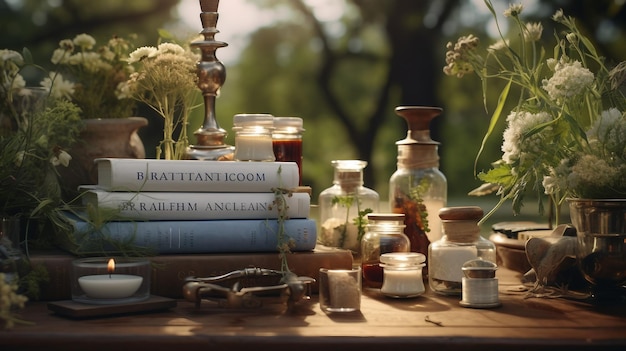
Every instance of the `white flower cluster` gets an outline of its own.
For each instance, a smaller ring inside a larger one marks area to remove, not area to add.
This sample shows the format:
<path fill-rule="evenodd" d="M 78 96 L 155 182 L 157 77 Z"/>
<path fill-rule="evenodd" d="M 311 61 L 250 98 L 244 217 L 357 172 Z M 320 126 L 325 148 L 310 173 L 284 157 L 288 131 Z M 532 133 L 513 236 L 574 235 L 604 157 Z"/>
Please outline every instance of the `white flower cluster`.
<path fill-rule="evenodd" d="M 561 104 L 568 99 L 581 95 L 586 89 L 590 88 L 594 81 L 594 74 L 588 69 L 582 66 L 581 62 L 577 61 L 569 62 L 566 60 L 562 59 L 557 62 L 553 59 L 549 59 L 547 63 L 548 67 L 554 67 L 554 73 L 552 78 L 542 80 L 543 87 L 548 93 L 551 99 Z"/>
<path fill-rule="evenodd" d="M 530 155 L 537 155 L 541 154 L 545 143 L 545 135 L 550 131 L 551 127 L 546 127 L 540 132 L 527 136 L 527 134 L 539 126 L 552 120 L 552 118 L 547 112 L 540 112 L 535 114 L 525 111 L 512 111 L 507 118 L 508 125 L 503 134 L 503 140 L 502 148 L 503 154 L 502 159 L 508 164 L 513 164 Z"/>

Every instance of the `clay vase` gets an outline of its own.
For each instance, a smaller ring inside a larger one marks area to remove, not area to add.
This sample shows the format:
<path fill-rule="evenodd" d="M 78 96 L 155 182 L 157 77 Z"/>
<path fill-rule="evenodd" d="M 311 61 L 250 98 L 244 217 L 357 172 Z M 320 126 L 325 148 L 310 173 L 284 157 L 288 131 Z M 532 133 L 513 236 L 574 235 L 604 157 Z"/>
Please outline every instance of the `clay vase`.
<path fill-rule="evenodd" d="M 78 186 L 83 185 L 92 185 L 98 183 L 97 168 L 94 160 L 98 158 L 134 158 L 138 159 L 145 158 L 145 149 L 142 141 L 137 132 L 140 128 L 147 126 L 148 120 L 142 117 L 129 117 L 125 118 L 105 119 L 85 119 L 85 126 L 80 134 L 79 139 L 69 152 L 72 157 L 69 167 L 58 166 L 61 182 L 64 200 L 70 203 L 78 194 Z"/>

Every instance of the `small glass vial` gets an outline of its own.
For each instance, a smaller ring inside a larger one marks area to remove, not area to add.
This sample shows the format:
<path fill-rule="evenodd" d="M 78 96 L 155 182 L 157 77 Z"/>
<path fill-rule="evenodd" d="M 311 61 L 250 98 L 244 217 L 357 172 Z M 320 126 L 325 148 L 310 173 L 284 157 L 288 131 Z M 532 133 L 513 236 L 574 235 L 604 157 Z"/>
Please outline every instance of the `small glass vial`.
<path fill-rule="evenodd" d="M 379 193 L 363 185 L 363 170 L 368 163 L 360 160 L 333 160 L 332 164 L 334 168 L 334 174 L 333 185 L 320 193 L 318 199 L 320 222 L 320 228 L 318 238 L 318 242 L 323 245 L 351 250 L 355 258 L 358 259 L 361 246 L 360 242 L 366 230 L 366 222 L 365 213 L 378 212 L 379 206 Z"/>
<path fill-rule="evenodd" d="M 300 185 L 302 185 L 302 174 L 303 146 L 302 135 L 304 131 L 302 118 L 296 117 L 274 117 L 274 129 L 272 134 L 273 144 L 273 149 L 276 161 L 281 161 L 296 162 L 299 169 L 300 181 Z"/>
<path fill-rule="evenodd" d="M 462 295 L 463 265 L 467 262 L 478 258 L 492 262 L 496 262 L 495 247 L 494 243 L 481 237 L 478 222 L 483 217 L 483 210 L 476 206 L 466 206 L 462 207 L 444 207 L 439 212 L 443 227 L 443 235 L 441 239 L 429 245 L 428 265 L 429 269 L 429 286 L 434 292 L 445 295 Z"/>
<path fill-rule="evenodd" d="M 395 252 L 410 252 L 410 241 L 403 231 L 405 227 L 403 214 L 387 213 L 371 213 L 367 215 L 367 231 L 361 241 L 361 265 L 363 276 L 363 287 L 369 289 L 381 289 L 384 280 L 383 275 L 383 268 L 380 259 L 383 254 Z"/>
<path fill-rule="evenodd" d="M 380 260 L 384 273 L 383 284 L 381 288 L 381 293 L 389 297 L 398 298 L 411 298 L 421 295 L 425 290 L 422 274 L 422 270 L 425 265 L 426 256 L 420 253 L 410 252 L 406 253 L 400 252 L 393 252 L 380 255 Z"/>
<path fill-rule="evenodd" d="M 233 130 L 235 133 L 235 144 L 234 161 L 275 161 L 275 157 L 272 144 L 273 116 L 269 114 L 236 114 L 233 119 Z"/>

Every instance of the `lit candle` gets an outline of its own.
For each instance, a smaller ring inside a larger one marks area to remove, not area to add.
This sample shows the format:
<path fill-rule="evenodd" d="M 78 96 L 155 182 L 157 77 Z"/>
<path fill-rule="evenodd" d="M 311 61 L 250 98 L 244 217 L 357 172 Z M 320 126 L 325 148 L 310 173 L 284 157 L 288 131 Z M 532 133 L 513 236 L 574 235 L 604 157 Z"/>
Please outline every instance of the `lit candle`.
<path fill-rule="evenodd" d="M 81 288 L 88 297 L 96 299 L 117 299 L 130 297 L 137 292 L 143 281 L 142 276 L 122 274 L 112 274 L 115 270 L 115 260 L 109 259 L 107 266 L 107 270 L 108 274 L 92 275 L 82 276 L 78 278 L 78 282 Z"/>

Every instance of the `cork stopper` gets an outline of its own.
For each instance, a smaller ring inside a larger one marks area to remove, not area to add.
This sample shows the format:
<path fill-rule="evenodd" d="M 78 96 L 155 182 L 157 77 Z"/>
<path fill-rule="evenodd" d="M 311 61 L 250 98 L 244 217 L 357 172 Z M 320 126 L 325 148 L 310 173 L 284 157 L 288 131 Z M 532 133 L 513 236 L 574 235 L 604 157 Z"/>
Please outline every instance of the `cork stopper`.
<path fill-rule="evenodd" d="M 459 206 L 457 207 L 444 207 L 439 210 L 439 217 L 443 220 L 474 220 L 479 221 L 483 216 L 484 212 L 480 207 L 476 206 Z"/>
<path fill-rule="evenodd" d="M 458 207 L 445 207 L 440 209 L 439 216 L 442 220 L 443 232 L 450 242 L 469 243 L 478 240 L 480 233 L 480 229 L 477 222 L 483 217 L 483 211 L 480 207 L 474 206 L 462 206 Z"/>

